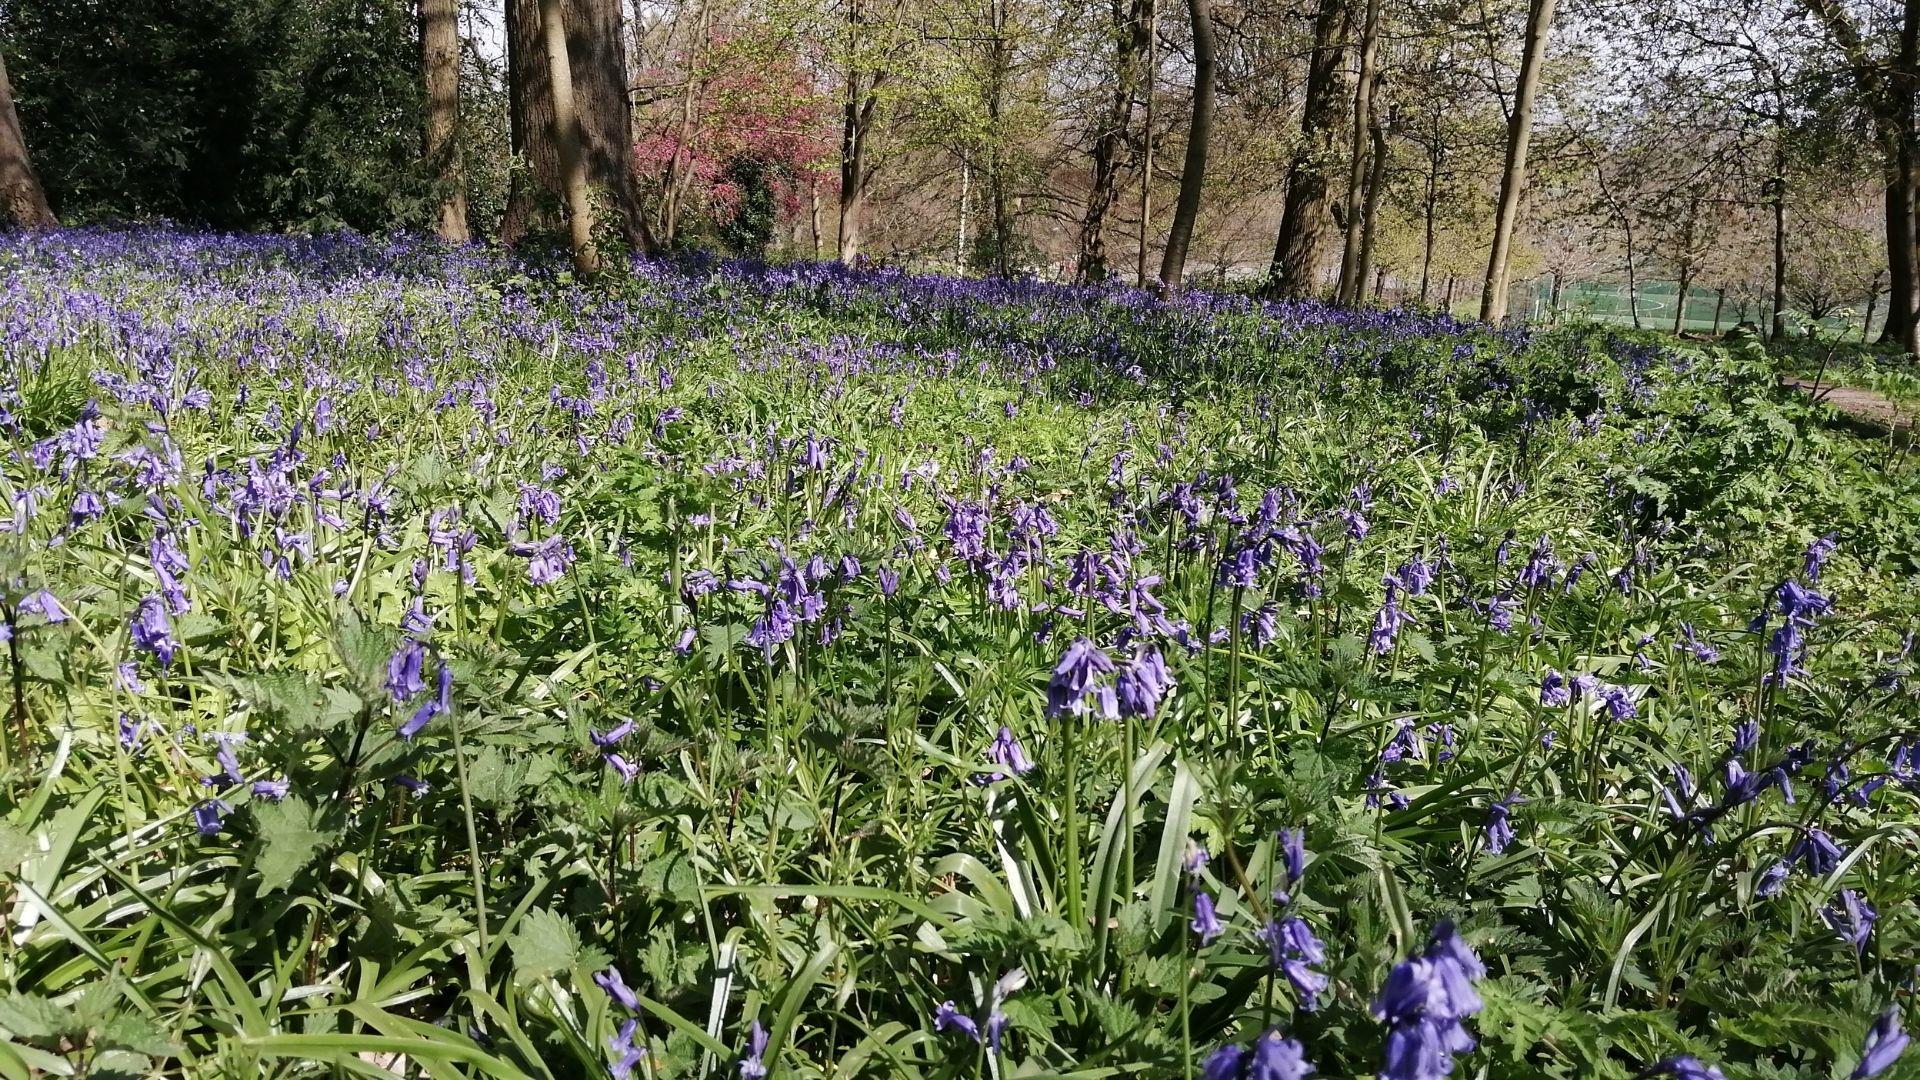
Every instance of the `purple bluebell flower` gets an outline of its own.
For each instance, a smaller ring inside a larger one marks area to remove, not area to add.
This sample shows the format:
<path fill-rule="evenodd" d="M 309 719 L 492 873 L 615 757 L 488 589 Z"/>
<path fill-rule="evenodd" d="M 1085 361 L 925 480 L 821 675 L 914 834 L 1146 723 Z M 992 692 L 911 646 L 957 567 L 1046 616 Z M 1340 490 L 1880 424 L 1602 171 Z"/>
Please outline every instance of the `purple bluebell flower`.
<path fill-rule="evenodd" d="M 158 596 L 149 595 L 139 602 L 130 624 L 131 637 L 136 646 L 153 654 L 163 668 L 169 666 L 179 644 L 172 636 L 173 628 L 163 603 Z"/>
<path fill-rule="evenodd" d="M 1900 1027 L 1901 1017 L 1897 1006 L 1889 1008 L 1878 1016 L 1870 1028 L 1863 1045 L 1861 1060 L 1851 1075 L 1851 1080 L 1867 1080 L 1887 1070 L 1900 1058 L 1910 1041 L 1909 1037 Z"/>
<path fill-rule="evenodd" d="M 51 592 L 43 588 L 34 591 L 21 598 L 16 606 L 16 613 L 39 614 L 48 624 L 55 624 L 65 621 L 69 616 L 58 600 Z"/>
<path fill-rule="evenodd" d="M 222 799 L 210 798 L 196 803 L 192 811 L 198 833 L 203 837 L 210 837 L 218 834 L 223 830 L 225 815 L 231 812 L 232 807 Z"/>
<path fill-rule="evenodd" d="M 1289 888 L 1295 886 L 1302 878 L 1306 854 L 1303 827 L 1280 829 L 1277 835 L 1285 868 L 1286 881 Z"/>
<path fill-rule="evenodd" d="M 1283 1037 L 1277 1029 L 1270 1029 L 1255 1040 L 1247 1070 L 1247 1080 L 1304 1080 L 1315 1071 L 1315 1067 L 1306 1059 L 1303 1046 L 1297 1040 Z"/>
<path fill-rule="evenodd" d="M 985 784 L 1005 780 L 1009 775 L 1016 776 L 1024 775 L 1035 767 L 1018 739 L 1010 729 L 1003 725 L 999 729 L 987 752 L 987 760 L 1001 767 L 991 773 L 976 776 L 976 782 Z"/>
<path fill-rule="evenodd" d="M 763 1059 L 769 1043 L 769 1033 L 757 1018 L 750 1026 L 748 1046 L 740 1061 L 739 1072 L 742 1080 L 764 1080 L 768 1075 L 768 1068 Z"/>
<path fill-rule="evenodd" d="M 1099 694 L 1100 688 L 1095 685 L 1096 676 L 1110 674 L 1115 668 L 1109 656 L 1085 638 L 1077 638 L 1069 647 L 1053 671 L 1047 690 L 1047 713 L 1051 716 L 1058 716 L 1068 712 L 1079 713 L 1086 711 L 1085 699 L 1090 693 Z M 1117 712 L 1117 701 L 1112 708 L 1102 712 Z M 1106 687 L 1106 695 L 1112 697 L 1112 687 Z"/>
<path fill-rule="evenodd" d="M 1549 668 L 1541 679 L 1540 702 L 1545 707 L 1560 707 L 1568 705 L 1571 700 L 1571 693 L 1564 676 L 1557 670 Z"/>
<path fill-rule="evenodd" d="M 420 641 L 410 638 L 402 642 L 388 660 L 386 686 L 395 702 L 407 702 L 425 688 L 424 670 L 426 659 L 426 648 Z"/>
<path fill-rule="evenodd" d="M 1808 828 L 1789 851 L 1788 859 L 1795 862 L 1805 862 L 1809 871 L 1816 875 L 1824 875 L 1830 872 L 1845 855 L 1845 851 L 1829 834 L 1818 828 Z"/>
<path fill-rule="evenodd" d="M 1259 936 L 1268 944 L 1271 962 L 1283 975 L 1294 989 L 1303 1011 L 1314 1011 L 1317 1007 L 1319 994 L 1325 991 L 1330 983 L 1329 977 L 1315 967 L 1325 962 L 1326 954 L 1324 945 L 1303 919 L 1297 916 L 1290 916 L 1262 928 Z"/>
<path fill-rule="evenodd" d="M 630 783 L 636 779 L 640 770 L 640 766 L 618 753 L 610 750 L 603 753 L 603 759 L 622 779 L 623 783 Z"/>
<path fill-rule="evenodd" d="M 1669 1075 L 1678 1080 L 1725 1080 L 1724 1074 L 1717 1067 L 1709 1065 L 1690 1055 L 1683 1055 L 1667 1058 L 1657 1063 L 1648 1071 L 1648 1075 Z"/>
<path fill-rule="evenodd" d="M 1196 889 L 1194 893 L 1193 906 L 1194 915 L 1190 923 L 1191 930 L 1199 936 L 1201 946 L 1209 944 L 1224 933 L 1224 926 L 1217 916 L 1213 899 L 1205 890 Z"/>
<path fill-rule="evenodd" d="M 630 1017 L 621 1024 L 616 1034 L 608 1038 L 608 1046 L 612 1059 L 609 1066 L 616 1080 L 625 1080 L 648 1055 L 646 1047 L 635 1046 L 634 1040 L 638 1031 L 638 1020 Z"/>
<path fill-rule="evenodd" d="M 1383 655 L 1392 650 L 1398 634 L 1413 619 L 1402 608 L 1397 599 L 1397 585 L 1389 583 L 1386 589 L 1386 595 L 1382 606 L 1377 613 L 1368 640 L 1369 649 L 1376 654 Z"/>
<path fill-rule="evenodd" d="M 1522 799 L 1515 793 L 1510 793 L 1505 798 L 1494 802 L 1488 807 L 1488 818 L 1484 826 L 1485 845 L 1490 854 L 1501 855 L 1511 843 L 1515 835 L 1511 825 L 1511 813 L 1514 805 Z"/>
<path fill-rule="evenodd" d="M 933 1021 L 933 1027 L 936 1032 L 957 1031 L 978 1043 L 981 1037 L 978 1025 L 973 1019 L 960 1011 L 951 999 L 937 1005 Z"/>
<path fill-rule="evenodd" d="M 1389 1025 L 1381 1077 L 1385 1080 L 1437 1080 L 1451 1073 L 1455 1055 L 1473 1050 L 1476 1043 L 1460 1021 L 1481 1009 L 1483 1004 L 1473 985 L 1486 971 L 1472 950 L 1458 936 L 1450 921 L 1437 925 L 1425 953 L 1402 961 L 1391 971 L 1372 1007 L 1373 1016 Z"/>
<path fill-rule="evenodd" d="M 604 733 L 589 730 L 591 741 L 598 747 L 605 748 L 615 745 L 635 730 L 636 722 L 629 718 Z"/>
<path fill-rule="evenodd" d="M 1822 909 L 1823 919 L 1842 939 L 1852 945 L 1857 953 L 1863 952 L 1869 939 L 1878 916 L 1877 909 L 1851 889 L 1843 889 L 1839 895 L 1837 904 L 1830 903 Z"/>
<path fill-rule="evenodd" d="M 267 779 L 254 782 L 251 786 L 251 793 L 256 797 L 263 798 L 277 802 L 285 799 L 291 790 L 288 781 Z"/>
<path fill-rule="evenodd" d="M 1803 559 L 1803 574 L 1809 582 L 1818 582 L 1826 561 L 1838 550 L 1837 534 L 1829 533 L 1817 539 L 1806 549 Z"/>
<path fill-rule="evenodd" d="M 1115 691 L 1120 714 L 1150 718 L 1155 715 L 1161 702 L 1172 688 L 1173 680 L 1165 665 L 1163 657 L 1157 649 L 1147 648 L 1137 654 L 1119 670 L 1115 682 Z"/>
<path fill-rule="evenodd" d="M 1760 877 L 1755 884 L 1755 894 L 1762 898 L 1770 898 L 1777 895 L 1783 890 L 1792 870 L 1792 864 L 1784 860 L 1774 862 Z"/>
<path fill-rule="evenodd" d="M 640 1011 L 641 1006 L 636 994 L 630 989 L 621 972 L 615 967 L 610 967 L 594 975 L 592 980 L 603 989 L 612 998 L 629 1011 L 636 1012 Z"/>
<path fill-rule="evenodd" d="M 397 729 L 401 738 L 411 740 L 434 718 L 448 711 L 451 707 L 452 672 L 448 664 L 443 660 L 439 665 L 436 680 L 436 694 L 420 705 L 408 720 Z"/>
<path fill-rule="evenodd" d="M 1203 1062 L 1200 1073 L 1200 1080 L 1241 1080 L 1243 1066 L 1247 1057 L 1247 1051 L 1237 1044 L 1226 1044 L 1213 1051 Z"/>

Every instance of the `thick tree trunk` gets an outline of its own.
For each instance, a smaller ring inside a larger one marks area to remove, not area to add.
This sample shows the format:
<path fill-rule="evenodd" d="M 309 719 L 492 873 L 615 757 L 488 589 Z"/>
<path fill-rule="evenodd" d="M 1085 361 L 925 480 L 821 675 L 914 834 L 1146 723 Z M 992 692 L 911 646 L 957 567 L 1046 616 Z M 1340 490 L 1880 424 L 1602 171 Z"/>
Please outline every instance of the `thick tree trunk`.
<path fill-rule="evenodd" d="M 1920 1 L 1906 0 L 1898 42 L 1896 63 L 1889 82 L 1895 100 L 1882 126 L 1887 129 L 1881 139 L 1886 160 L 1885 230 L 1889 277 L 1889 292 L 1885 325 L 1880 341 L 1900 344 L 1911 354 L 1920 354 L 1920 257 L 1916 257 L 1916 244 L 1920 242 L 1920 222 L 1916 222 L 1917 166 L 1915 145 L 1920 136 L 1916 129 L 1915 95 L 1920 89 Z"/>
<path fill-rule="evenodd" d="M 58 222 L 50 207 L 39 179 L 32 165 L 17 114 L 3 57 L 0 57 L 0 227 L 37 228 L 57 227 Z"/>
<path fill-rule="evenodd" d="M 871 175 L 867 158 L 869 130 L 877 104 L 877 78 L 869 85 L 857 71 L 849 71 L 843 105 L 843 125 L 840 161 L 840 193 L 837 224 L 837 258 L 846 265 L 856 262 L 860 253 L 866 194 Z"/>
<path fill-rule="evenodd" d="M 1351 305 L 1358 304 L 1367 280 L 1365 268 L 1361 266 L 1361 248 L 1365 223 L 1363 203 L 1369 170 L 1369 133 L 1376 125 L 1374 116 L 1375 66 L 1381 0 L 1367 0 L 1360 43 L 1359 66 L 1354 95 L 1351 144 L 1352 148 L 1346 196 L 1346 224 L 1340 277 L 1336 292 L 1337 302 Z"/>
<path fill-rule="evenodd" d="M 1106 218 L 1117 197 L 1121 155 L 1131 123 L 1136 84 L 1150 26 L 1151 0 L 1133 0 L 1129 8 L 1122 7 L 1122 0 L 1111 0 L 1111 33 L 1114 39 L 1114 90 L 1091 153 L 1092 175 L 1086 210 L 1081 225 L 1075 279 L 1086 285 L 1104 280 L 1110 274 L 1105 235 Z"/>
<path fill-rule="evenodd" d="M 1480 317 L 1483 321 L 1500 322 L 1507 314 L 1510 248 L 1525 189 L 1533 109 L 1556 0 L 1531 0 L 1525 44 L 1507 136 L 1507 145 L 1491 253 L 1482 296 Z"/>
<path fill-rule="evenodd" d="M 419 0 L 418 8 L 425 93 L 424 158 L 439 187 L 440 199 L 436 230 L 441 239 L 465 244 L 470 238 L 461 154 L 458 139 L 459 117 L 459 71 L 460 45 L 457 23 L 457 0 Z"/>
<path fill-rule="evenodd" d="M 1289 167 L 1281 221 L 1265 293 L 1276 296 L 1303 297 L 1317 292 L 1321 267 L 1327 258 L 1331 237 L 1331 179 L 1340 122 L 1345 76 L 1340 36 L 1347 19 L 1347 0 L 1321 0 L 1315 22 L 1302 111 L 1302 138 Z"/>
<path fill-rule="evenodd" d="M 1198 212 L 1204 181 L 1214 113 L 1215 47 L 1211 0 L 1188 0 L 1194 48 L 1195 77 L 1189 134 L 1174 215 L 1163 254 L 1159 277 L 1163 286 L 1176 289 L 1182 283 L 1189 244 Z"/>
<path fill-rule="evenodd" d="M 579 117 L 576 108 L 568 45 L 561 0 L 540 0 L 542 31 L 547 60 L 552 109 L 552 137 L 559 162 L 566 205 L 569 240 L 575 270 L 583 276 L 590 277 L 600 272 L 601 262 L 595 245 L 593 209 L 582 145 Z"/>
<path fill-rule="evenodd" d="M 567 64 L 572 77 L 581 158 L 590 188 L 601 192 L 617 213 L 624 240 L 639 252 L 650 253 L 656 246 L 645 218 L 632 159 L 632 126 L 619 0 L 559 0 Z M 531 232 L 552 229 L 558 224 L 556 212 L 566 199 L 564 174 L 554 138 L 554 100 L 541 15 L 546 0 L 506 0 L 511 136 L 522 166 L 515 173 L 500 234 L 504 243 L 514 244 Z"/>

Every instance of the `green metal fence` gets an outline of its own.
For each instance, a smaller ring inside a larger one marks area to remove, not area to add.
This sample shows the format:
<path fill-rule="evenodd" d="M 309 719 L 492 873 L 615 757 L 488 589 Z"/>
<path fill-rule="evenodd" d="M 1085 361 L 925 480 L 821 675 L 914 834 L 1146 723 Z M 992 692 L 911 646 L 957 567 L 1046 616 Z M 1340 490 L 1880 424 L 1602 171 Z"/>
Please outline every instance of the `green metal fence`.
<path fill-rule="evenodd" d="M 1625 283 L 1597 282 L 1564 282 L 1558 297 L 1557 313 L 1628 325 L 1633 323 L 1633 307 L 1637 305 L 1641 327 L 1671 331 L 1675 325 L 1676 307 L 1681 305 L 1680 328 L 1689 332 L 1726 331 L 1744 319 L 1764 326 L 1770 315 L 1766 300 L 1709 290 L 1690 288 L 1683 301 L 1676 282 L 1639 282 L 1633 292 L 1636 303 L 1631 306 Z M 1510 310 L 1536 320 L 1548 320 L 1556 315 L 1551 279 L 1543 278 L 1517 285 Z M 1860 335 L 1866 312 L 1863 300 L 1859 310 L 1823 319 L 1821 325 L 1833 331 Z M 1877 331 L 1882 318 L 1876 311 L 1869 332 Z"/>

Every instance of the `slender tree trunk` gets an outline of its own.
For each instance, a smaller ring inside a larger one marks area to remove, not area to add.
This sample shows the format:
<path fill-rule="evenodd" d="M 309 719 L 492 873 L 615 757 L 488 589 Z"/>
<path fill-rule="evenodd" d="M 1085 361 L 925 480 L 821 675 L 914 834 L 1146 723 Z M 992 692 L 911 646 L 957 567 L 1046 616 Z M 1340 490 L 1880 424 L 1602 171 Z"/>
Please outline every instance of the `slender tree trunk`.
<path fill-rule="evenodd" d="M 1776 134 L 1775 174 L 1770 182 L 1773 231 L 1772 313 L 1768 335 L 1770 341 L 1779 342 L 1785 335 L 1787 247 L 1786 188 L 1784 143 Z"/>
<path fill-rule="evenodd" d="M 1121 0 L 1110 0 L 1111 34 L 1114 40 L 1114 90 L 1092 150 L 1092 177 L 1085 214 L 1082 220 L 1075 276 L 1080 283 L 1093 283 L 1104 280 L 1110 273 L 1105 233 L 1106 219 L 1117 197 L 1121 155 L 1131 124 L 1136 85 L 1147 38 L 1152 0 L 1134 0 L 1124 8 Z"/>
<path fill-rule="evenodd" d="M 1507 137 L 1507 144 L 1490 259 L 1482 297 L 1480 318 L 1488 322 L 1503 322 L 1507 313 L 1510 249 L 1527 181 L 1527 162 L 1531 133 L 1533 108 L 1554 13 L 1555 0 L 1532 0 L 1527 25 L 1526 40 Z"/>
<path fill-rule="evenodd" d="M 1683 333 L 1684 325 L 1684 316 L 1687 304 L 1688 291 L 1691 284 L 1692 270 L 1690 263 L 1683 261 L 1679 267 L 1677 300 L 1672 332 L 1677 336 Z"/>
<path fill-rule="evenodd" d="M 567 64 L 571 76 L 579 149 L 590 187 L 601 191 L 616 211 L 625 242 L 643 253 L 655 249 L 654 239 L 644 213 L 632 156 L 633 139 L 620 0 L 559 0 Z M 511 245 L 531 233 L 556 226 L 556 209 L 566 204 L 565 177 L 555 140 L 554 101 L 542 13 L 547 0 L 506 0 L 511 134 L 520 165 L 515 171 L 501 230 L 502 241 Z"/>
<path fill-rule="evenodd" d="M 1373 101 L 1375 86 L 1375 67 L 1381 0 L 1367 0 L 1360 44 L 1358 75 L 1354 91 L 1350 164 L 1346 197 L 1346 225 L 1340 277 L 1335 300 L 1348 305 L 1358 304 L 1367 279 L 1361 263 L 1361 248 L 1365 223 L 1363 205 L 1364 193 L 1369 170 L 1369 133 L 1375 126 Z"/>
<path fill-rule="evenodd" d="M 1869 299 L 1866 308 L 1860 336 L 1862 343 L 1868 341 L 1872 320 L 1875 315 L 1881 289 L 1882 272 L 1877 270 L 1870 283 Z"/>
<path fill-rule="evenodd" d="M 1437 182 L 1442 156 L 1441 144 L 1437 138 L 1429 148 L 1429 166 L 1426 176 L 1423 197 L 1423 240 L 1419 295 L 1419 303 L 1424 306 L 1428 303 L 1432 265 L 1435 243 L 1437 200 Z"/>
<path fill-rule="evenodd" d="M 1205 175 L 1214 112 L 1215 48 L 1211 0 L 1188 0 L 1195 56 L 1195 78 L 1189 135 L 1174 214 L 1160 268 L 1160 280 L 1165 287 L 1176 288 L 1182 284 L 1188 248 L 1199 207 Z"/>
<path fill-rule="evenodd" d="M 579 117 L 575 107 L 573 83 L 561 0 L 540 0 L 540 10 L 553 110 L 553 138 L 563 180 L 570 245 L 575 270 L 585 278 L 598 274 L 601 264 L 594 240 L 595 221 L 581 141 Z"/>
<path fill-rule="evenodd" d="M 1157 0 L 1148 0 L 1145 83 L 1143 90 L 1142 158 L 1139 199 L 1139 237 L 1136 272 L 1136 285 L 1144 290 L 1149 282 L 1149 260 L 1152 214 L 1152 192 L 1155 142 L 1154 127 L 1154 107 L 1158 73 Z"/>
<path fill-rule="evenodd" d="M 1378 232 L 1378 214 L 1380 201 L 1385 184 L 1388 149 L 1385 127 L 1375 118 L 1369 127 L 1370 161 L 1364 201 L 1360 209 L 1362 227 L 1352 303 L 1357 304 L 1362 302 L 1361 292 L 1365 290 L 1373 266 Z"/>
<path fill-rule="evenodd" d="M 1315 22 L 1302 110 L 1301 141 L 1290 163 L 1281 221 L 1268 280 L 1263 291 L 1273 296 L 1306 297 L 1318 291 L 1320 270 L 1325 263 L 1331 238 L 1331 170 L 1335 152 L 1344 78 L 1343 53 L 1340 36 L 1348 15 L 1348 0 L 1320 0 Z"/>
<path fill-rule="evenodd" d="M 38 176 L 32 166 L 14 102 L 4 60 L 0 56 L 0 227 L 37 228 L 56 227 L 59 223 L 51 209 Z"/>
<path fill-rule="evenodd" d="M 1452 312 L 1453 304 L 1455 277 L 1454 273 L 1448 273 L 1446 277 L 1442 306 L 1442 310 L 1450 314 Z"/>
<path fill-rule="evenodd" d="M 1717 338 L 1721 333 L 1722 316 L 1727 290 L 1723 287 L 1716 290 L 1716 300 L 1714 310 L 1712 335 Z"/>
<path fill-rule="evenodd" d="M 1004 130 L 1005 90 L 1008 79 L 1010 58 L 1006 38 L 1006 12 L 1004 0 L 988 0 L 992 37 L 989 47 L 985 104 L 990 133 L 987 179 L 989 207 L 992 213 L 993 247 L 991 266 L 995 275 L 1002 278 L 1011 277 L 1014 263 L 1014 233 L 1009 176 L 1005 152 L 1010 139 Z"/>
<path fill-rule="evenodd" d="M 810 172 L 808 185 L 809 197 L 809 216 L 811 247 L 811 258 L 816 262 L 820 259 L 822 247 L 820 202 L 817 176 Z"/>
<path fill-rule="evenodd" d="M 419 0 L 418 6 L 425 99 L 424 158 L 441 191 L 436 233 L 449 242 L 464 243 L 470 239 L 461 153 L 458 140 L 459 118 L 459 71 L 460 45 L 457 22 L 457 0 Z"/>

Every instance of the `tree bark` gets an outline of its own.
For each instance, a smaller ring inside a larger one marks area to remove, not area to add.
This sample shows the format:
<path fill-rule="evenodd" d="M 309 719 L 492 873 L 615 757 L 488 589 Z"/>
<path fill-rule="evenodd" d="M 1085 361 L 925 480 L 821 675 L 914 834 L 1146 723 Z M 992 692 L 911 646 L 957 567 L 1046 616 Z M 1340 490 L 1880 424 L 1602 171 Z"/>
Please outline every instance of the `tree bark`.
<path fill-rule="evenodd" d="M 579 118 L 575 105 L 570 60 L 561 0 L 540 0 L 541 22 L 547 60 L 552 109 L 552 136 L 561 171 L 566 204 L 569 238 L 574 267 L 585 278 L 600 272 L 601 265 L 594 238 L 594 217 L 581 138 Z"/>
<path fill-rule="evenodd" d="M 1152 216 L 1152 191 L 1155 141 L 1154 130 L 1154 103 L 1158 75 L 1157 0 L 1147 0 L 1148 8 L 1143 106 L 1142 155 L 1139 200 L 1139 237 L 1136 272 L 1136 285 L 1143 289 L 1148 285 L 1150 240 Z"/>
<path fill-rule="evenodd" d="M 1513 112 L 1509 118 L 1506 153 L 1489 264 L 1482 298 L 1480 318 L 1488 322 L 1499 322 L 1506 318 L 1508 304 L 1510 247 L 1527 181 L 1527 165 L 1533 109 L 1556 0 L 1531 0 L 1525 46 L 1517 82 Z"/>
<path fill-rule="evenodd" d="M 580 154 L 590 188 L 601 192 L 616 211 L 625 242 L 642 253 L 651 253 L 656 246 L 644 213 L 632 157 L 633 135 L 619 0 L 559 0 L 568 70 L 572 76 Z M 516 169 L 501 230 L 502 242 L 512 245 L 535 231 L 554 229 L 559 223 L 555 212 L 567 199 L 564 174 L 554 136 L 554 99 L 541 14 L 547 0 L 506 0 L 511 138 L 522 167 Z"/>
<path fill-rule="evenodd" d="M 1189 133 L 1173 221 L 1170 227 L 1159 275 L 1162 286 L 1176 289 L 1182 283 L 1189 244 L 1199 207 L 1204 181 L 1213 120 L 1215 89 L 1215 45 L 1211 0 L 1188 0 L 1194 47 L 1195 80 Z"/>
<path fill-rule="evenodd" d="M 1315 22 L 1302 111 L 1301 142 L 1290 163 L 1281 221 L 1268 281 L 1263 291 L 1272 296 L 1303 297 L 1317 292 L 1320 269 L 1327 256 L 1330 243 L 1331 210 L 1330 187 L 1344 86 L 1343 47 L 1339 38 L 1348 16 L 1348 0 L 1320 0 Z"/>
<path fill-rule="evenodd" d="M 38 176 L 32 166 L 12 95 L 4 58 L 0 56 L 0 227 L 15 227 L 28 229 L 58 227 L 59 222 L 51 209 Z"/>
<path fill-rule="evenodd" d="M 1916 244 L 1920 242 L 1920 229 L 1916 223 L 1917 167 L 1915 145 L 1920 136 L 1916 129 L 1915 94 L 1920 91 L 1920 0 L 1906 0 L 1898 41 L 1896 62 L 1890 81 L 1895 102 L 1884 126 L 1890 129 L 1881 139 L 1886 160 L 1885 229 L 1889 279 L 1889 294 L 1882 343 L 1900 343 L 1910 354 L 1920 354 L 1920 257 L 1916 257 Z"/>
<path fill-rule="evenodd" d="M 1358 304 L 1367 280 L 1365 268 L 1361 266 L 1361 249 L 1365 224 L 1364 200 L 1369 168 L 1369 134 L 1376 125 L 1373 114 L 1375 67 L 1381 0 L 1367 0 L 1360 43 L 1359 64 L 1354 95 L 1351 144 L 1352 148 L 1346 196 L 1346 224 L 1340 277 L 1336 292 L 1337 302 L 1350 305 Z"/>
<path fill-rule="evenodd" d="M 840 194 L 837 225 L 837 257 L 842 263 L 853 264 L 859 257 L 867 187 L 872 176 L 867 159 L 869 130 L 877 104 L 876 82 L 864 85 L 863 77 L 856 71 L 849 71 L 843 108 L 843 125 L 840 167 Z"/>
<path fill-rule="evenodd" d="M 1376 118 L 1369 124 L 1370 162 L 1364 200 L 1359 213 L 1362 227 L 1352 303 L 1359 304 L 1372 271 L 1378 233 L 1378 216 L 1380 200 L 1385 186 L 1388 149 L 1385 127 Z M 1380 290 L 1377 286 L 1374 291 L 1376 301 Z"/>
<path fill-rule="evenodd" d="M 459 71 L 460 45 L 457 23 L 457 0 L 419 0 L 418 8 L 426 105 L 424 131 L 424 158 L 441 192 L 436 231 L 441 238 L 459 244 L 470 240 L 461 153 L 458 140 L 459 120 Z"/>
<path fill-rule="evenodd" d="M 1775 174 L 1770 181 L 1773 230 L 1772 314 L 1768 335 L 1770 341 L 1780 341 L 1785 335 L 1787 246 L 1785 154 L 1780 134 L 1776 132 Z"/>
<path fill-rule="evenodd" d="M 1129 8 L 1123 8 L 1121 0 L 1110 0 L 1114 54 L 1115 86 L 1099 132 L 1096 136 L 1091 154 L 1092 174 L 1086 210 L 1082 220 L 1076 265 L 1076 280 L 1085 285 L 1102 281 L 1110 274 L 1105 235 L 1106 218 L 1117 197 L 1120 156 L 1130 127 L 1141 58 L 1146 49 L 1152 0 L 1132 0 Z"/>

